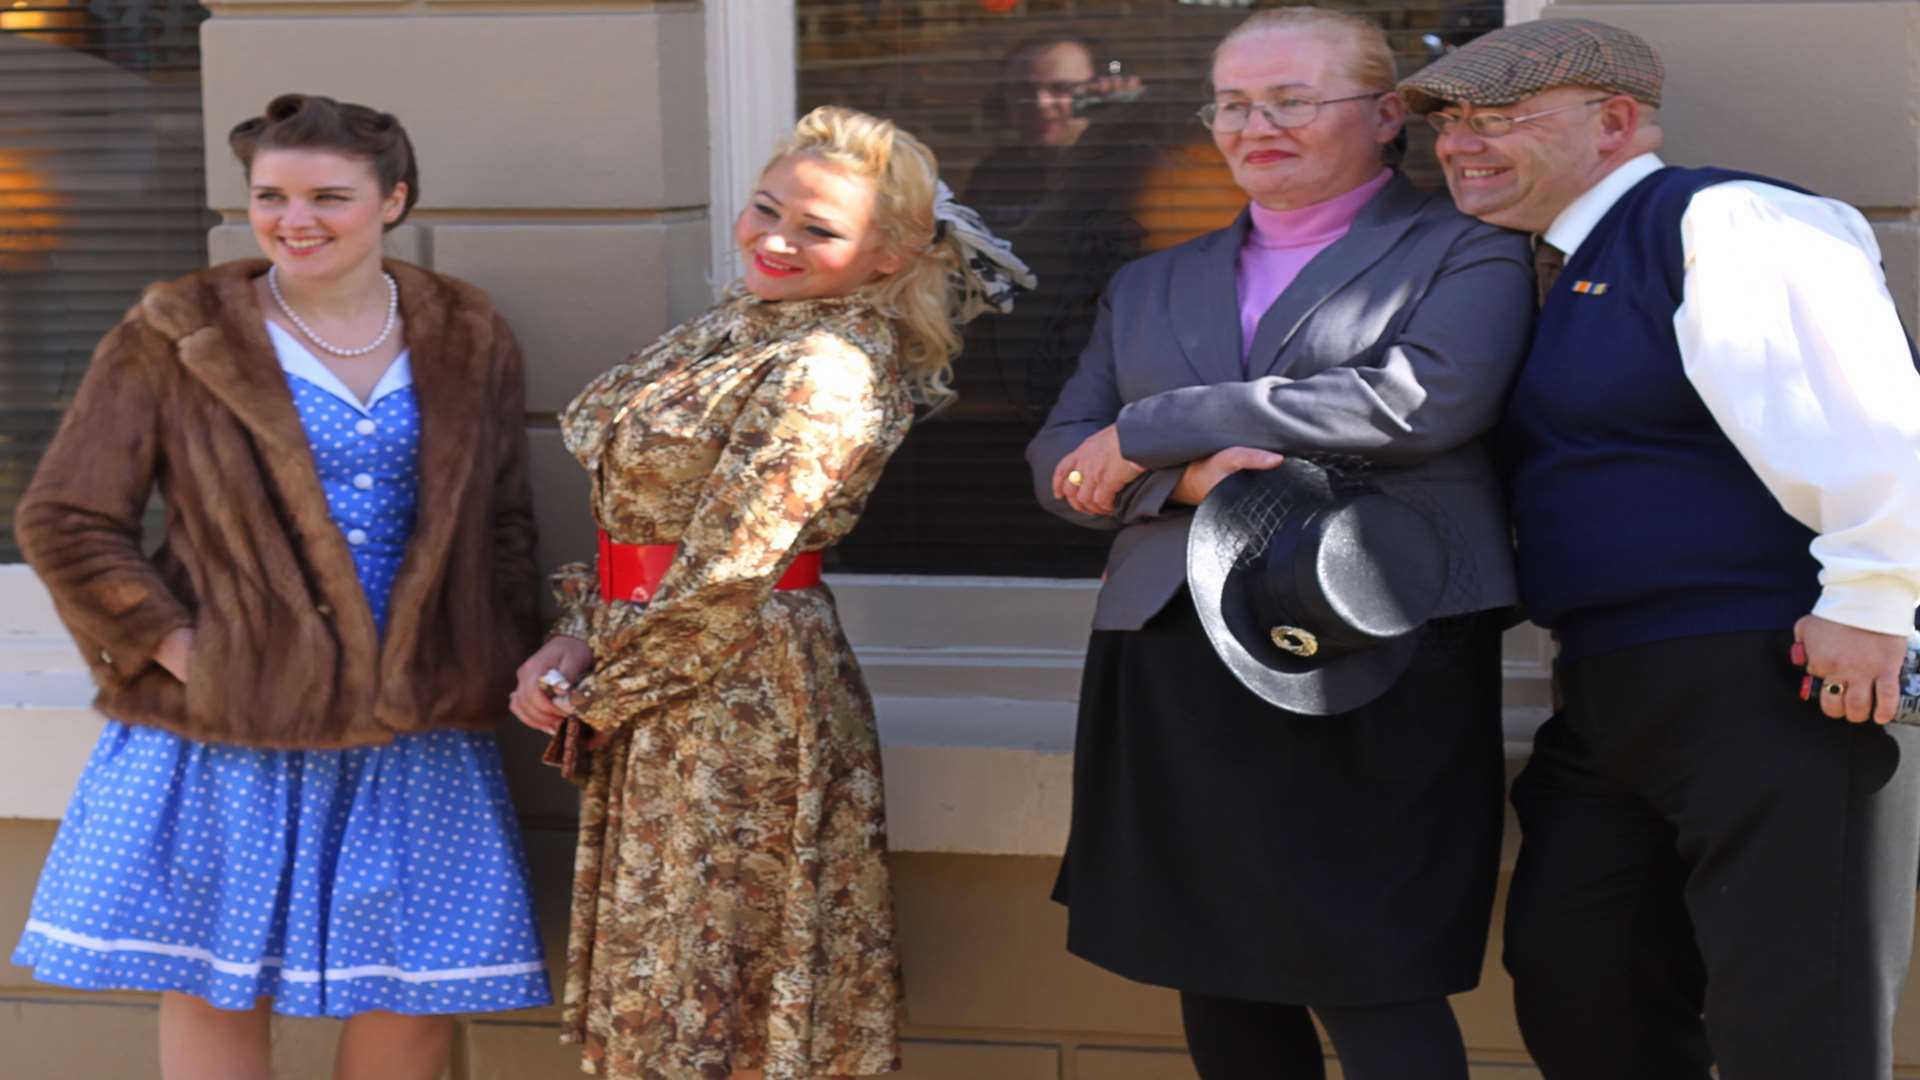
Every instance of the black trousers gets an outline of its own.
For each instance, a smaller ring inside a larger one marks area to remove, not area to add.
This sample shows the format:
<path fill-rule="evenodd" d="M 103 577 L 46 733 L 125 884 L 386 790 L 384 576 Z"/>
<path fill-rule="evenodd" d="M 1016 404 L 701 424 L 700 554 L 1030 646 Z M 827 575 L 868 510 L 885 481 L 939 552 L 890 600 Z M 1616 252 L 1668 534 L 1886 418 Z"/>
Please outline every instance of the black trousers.
<path fill-rule="evenodd" d="M 1325 1068 L 1319 1040 L 1306 1006 L 1251 1001 L 1186 992 L 1180 995 L 1184 1031 L 1200 1080 L 1324 1080 Z M 1355 1006 L 1311 1006 L 1333 1041 L 1345 1080 L 1468 1080 L 1468 1070 L 1461 1032 L 1446 998 L 1436 997 L 1401 1003 Z"/>
<path fill-rule="evenodd" d="M 1506 918 L 1506 963 L 1515 980 L 1516 1012 L 1527 1047 L 1549 1080 L 1705 1080 L 1716 1062 L 1721 1080 L 1883 1080 L 1891 1075 L 1891 1028 L 1911 949 L 1916 866 L 1920 858 L 1920 731 L 1832 721 L 1796 695 L 1801 672 L 1787 660 L 1792 637 L 1783 631 L 1688 637 L 1603 654 L 1560 665 L 1564 708 L 1542 728 L 1512 795 L 1524 835 Z"/>

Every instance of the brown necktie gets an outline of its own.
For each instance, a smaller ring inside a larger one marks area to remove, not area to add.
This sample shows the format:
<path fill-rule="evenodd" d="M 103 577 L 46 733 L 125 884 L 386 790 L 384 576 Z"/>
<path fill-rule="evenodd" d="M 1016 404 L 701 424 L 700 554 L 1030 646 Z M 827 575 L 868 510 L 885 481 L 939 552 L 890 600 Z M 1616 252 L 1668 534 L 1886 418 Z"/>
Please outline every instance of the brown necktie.
<path fill-rule="evenodd" d="M 1536 276 L 1537 298 L 1540 305 L 1544 306 L 1549 292 L 1564 266 L 1565 254 L 1559 249 L 1542 239 L 1536 243 L 1534 254 L 1534 267 Z"/>

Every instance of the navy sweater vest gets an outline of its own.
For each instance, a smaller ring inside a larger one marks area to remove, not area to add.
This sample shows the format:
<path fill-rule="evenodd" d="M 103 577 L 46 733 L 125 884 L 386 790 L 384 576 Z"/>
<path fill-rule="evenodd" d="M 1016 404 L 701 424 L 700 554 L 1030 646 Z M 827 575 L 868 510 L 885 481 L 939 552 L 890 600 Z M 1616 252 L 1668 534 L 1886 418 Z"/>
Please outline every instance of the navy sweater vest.
<path fill-rule="evenodd" d="M 1538 319 L 1535 341 L 1507 406 L 1500 435 L 1510 475 L 1521 599 L 1533 621 L 1558 631 L 1563 656 L 1572 657 L 1671 638 L 1733 631 L 1789 628 L 1818 598 L 1818 565 L 1808 550 L 1815 534 L 1784 511 L 1720 429 L 1685 375 L 1672 319 L 1682 301 L 1683 253 L 1680 220 L 1697 191 L 1729 180 L 1756 180 L 1795 190 L 1791 185 L 1728 170 L 1666 168 L 1647 177 L 1619 200 L 1568 260 Z"/>

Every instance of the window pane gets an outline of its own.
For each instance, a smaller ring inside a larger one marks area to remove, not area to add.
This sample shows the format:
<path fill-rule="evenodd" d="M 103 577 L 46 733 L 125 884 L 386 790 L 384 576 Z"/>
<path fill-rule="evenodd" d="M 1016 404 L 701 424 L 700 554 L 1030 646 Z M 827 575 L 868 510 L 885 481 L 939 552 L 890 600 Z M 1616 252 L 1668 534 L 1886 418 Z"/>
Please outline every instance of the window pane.
<path fill-rule="evenodd" d="M 1031 263 L 1043 284 L 1011 316 L 983 318 L 972 327 L 955 369 L 959 403 L 917 428 L 889 467 L 858 530 L 836 549 L 840 568 L 867 571 L 1087 576 L 1098 574 L 1110 535 L 1068 525 L 1037 509 L 1022 454 L 1087 342 L 1101 289 L 1116 268 L 1136 257 L 1228 224 L 1246 202 L 1193 112 L 1206 101 L 1211 49 L 1251 9 L 1282 5 L 1228 0 L 797 0 L 800 107 L 842 103 L 890 117 L 929 143 L 940 157 L 945 180 Z M 1441 49 L 1498 25 L 1501 3 L 1381 0 L 1332 6 L 1367 14 L 1383 25 L 1406 73 L 1422 65 Z M 1431 130 L 1414 125 L 1404 166 L 1416 184 L 1436 186 Z M 1139 78 L 1142 92 L 1136 100 L 1074 100 L 1090 80 L 1107 73 Z"/>
<path fill-rule="evenodd" d="M 0 563 L 20 560 L 12 538 L 13 508 L 84 370 L 93 347 L 150 282 L 187 273 L 206 265 L 206 232 L 214 220 L 205 207 L 197 28 L 207 11 L 183 0 L 0 0 Z"/>

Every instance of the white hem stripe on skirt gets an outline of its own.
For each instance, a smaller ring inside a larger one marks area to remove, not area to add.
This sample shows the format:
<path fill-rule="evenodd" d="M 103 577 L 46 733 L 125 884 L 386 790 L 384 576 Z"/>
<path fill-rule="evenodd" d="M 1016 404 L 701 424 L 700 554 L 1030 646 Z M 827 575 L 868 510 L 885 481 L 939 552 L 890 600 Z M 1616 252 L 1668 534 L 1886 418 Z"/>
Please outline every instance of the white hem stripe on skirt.
<path fill-rule="evenodd" d="M 239 976 L 257 975 L 267 968 L 279 968 L 282 980 L 295 983 L 316 983 L 322 980 L 343 981 L 359 978 L 384 977 L 411 983 L 426 983 L 449 980 L 489 978 L 537 973 L 544 970 L 544 963 L 535 961 L 413 972 L 389 965 L 366 965 L 327 969 L 323 972 L 285 968 L 281 958 L 269 957 L 253 963 L 224 960 L 206 950 L 194 947 L 130 939 L 107 940 L 60 929 L 37 920 L 28 920 L 26 930 L 60 943 L 101 953 L 142 952 L 204 962 L 220 973 Z"/>

